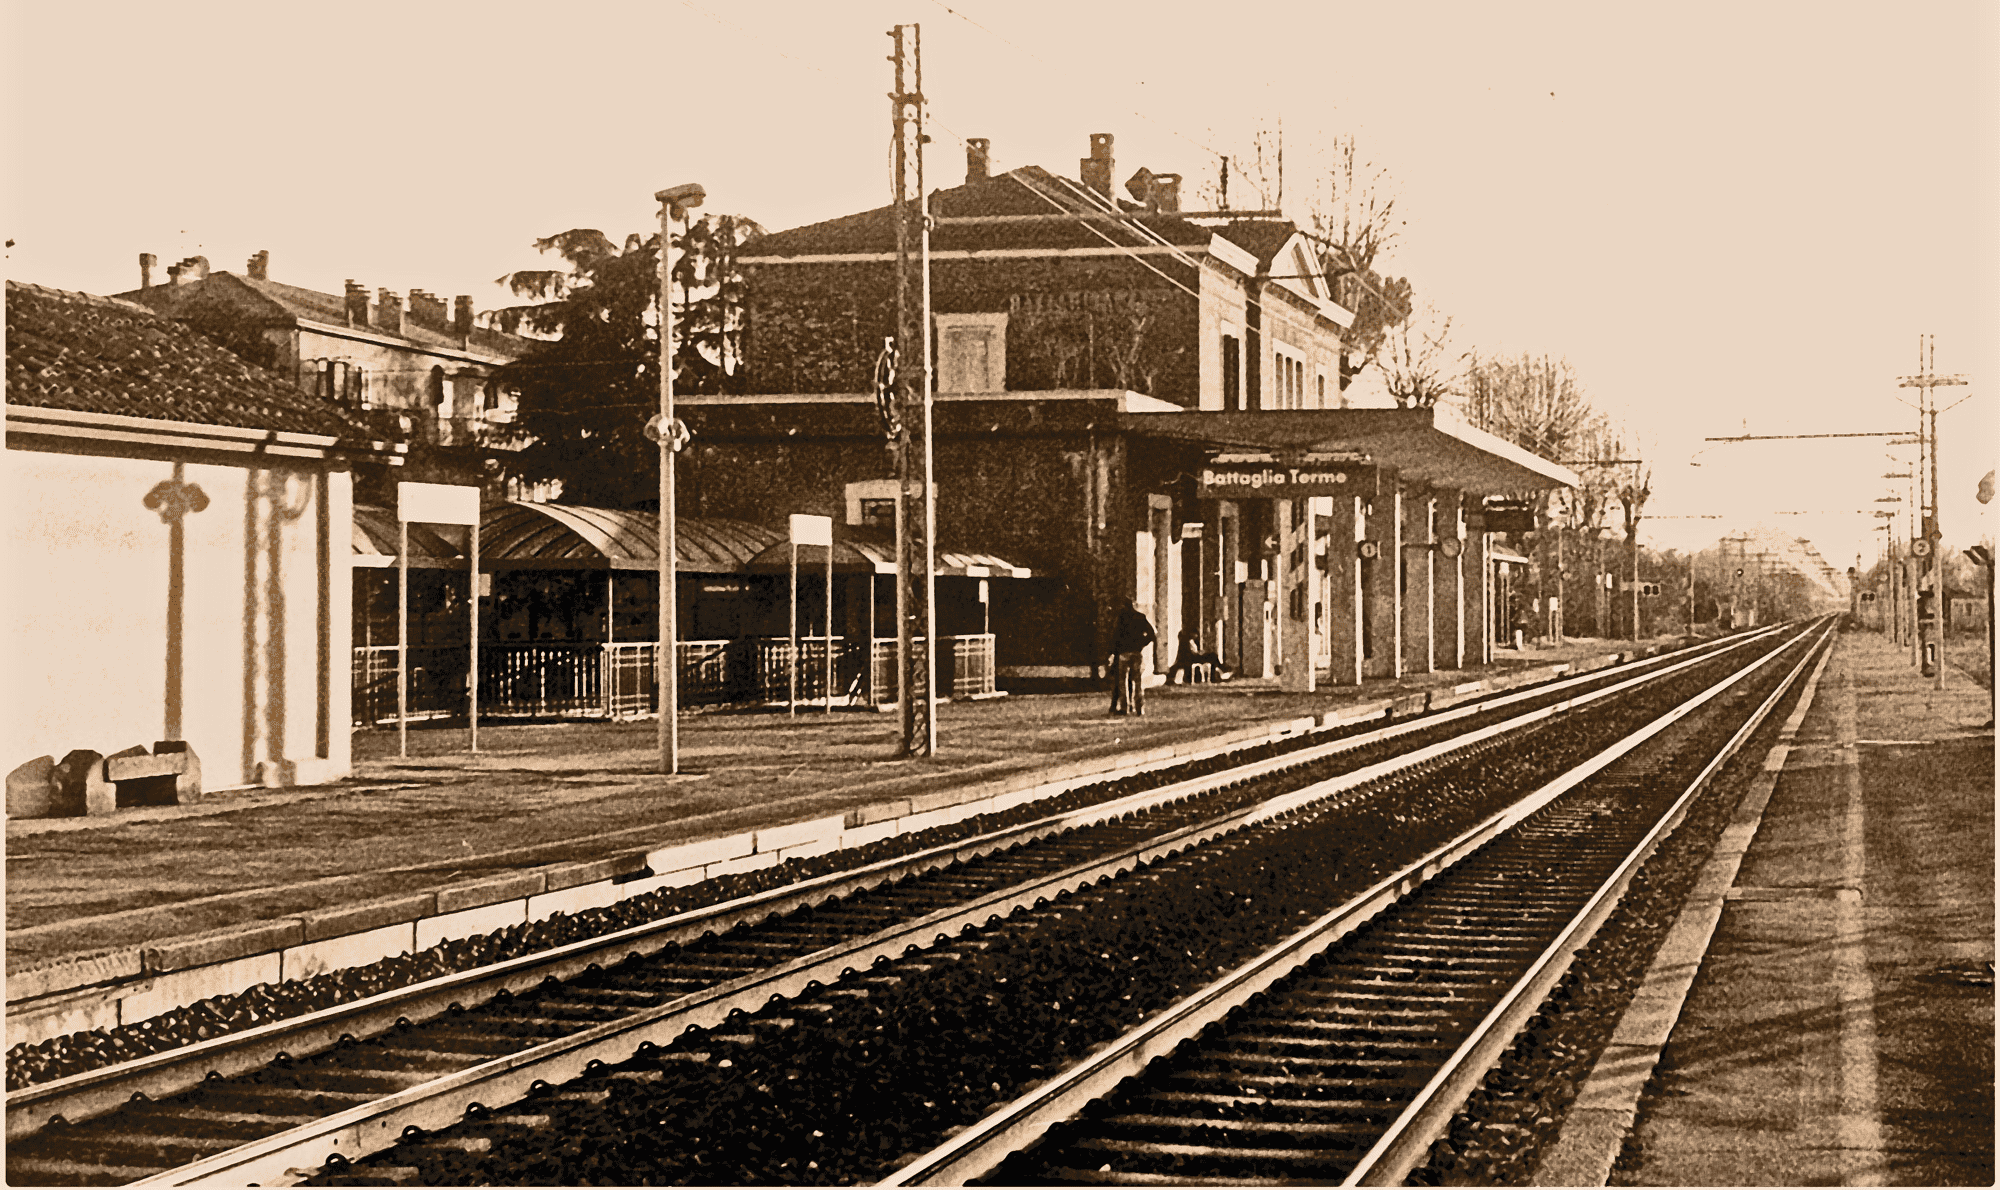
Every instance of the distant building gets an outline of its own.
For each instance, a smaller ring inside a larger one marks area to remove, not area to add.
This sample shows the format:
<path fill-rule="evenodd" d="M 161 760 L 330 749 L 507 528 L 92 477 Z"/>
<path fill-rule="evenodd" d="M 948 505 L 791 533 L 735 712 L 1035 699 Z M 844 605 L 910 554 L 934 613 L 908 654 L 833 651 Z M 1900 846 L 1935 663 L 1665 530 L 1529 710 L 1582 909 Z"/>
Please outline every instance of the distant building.
<path fill-rule="evenodd" d="M 7 282 L 7 659 L 13 704 L 0 727 L 0 762 L 9 772 L 9 813 L 31 812 L 49 767 L 76 749 L 105 753 L 182 741 L 196 753 L 206 788 L 322 782 L 348 773 L 353 468 L 394 465 L 402 448 L 378 443 L 360 420 L 138 303 Z"/>
<path fill-rule="evenodd" d="M 270 280 L 268 253 L 260 251 L 248 261 L 245 273 L 211 272 L 206 257 L 190 257 L 168 268 L 165 284 L 153 284 L 154 256 L 141 254 L 141 288 L 117 295 L 196 328 L 255 363 L 294 380 L 302 390 L 355 411 L 378 432 L 436 446 L 473 446 L 488 443 L 495 429 L 512 423 L 516 402 L 494 381 L 497 368 L 519 357 L 532 341 L 477 325 L 471 297 L 459 296 L 449 310 L 442 298 L 414 289 L 407 298 L 384 288 L 371 297 L 367 287 L 350 280 L 339 296 Z"/>

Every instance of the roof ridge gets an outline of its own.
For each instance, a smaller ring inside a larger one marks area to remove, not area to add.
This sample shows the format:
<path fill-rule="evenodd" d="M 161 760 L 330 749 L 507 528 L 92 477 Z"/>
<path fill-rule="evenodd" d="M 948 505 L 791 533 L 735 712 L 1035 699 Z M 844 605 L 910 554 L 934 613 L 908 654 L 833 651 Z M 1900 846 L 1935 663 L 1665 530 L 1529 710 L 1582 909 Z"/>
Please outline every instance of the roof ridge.
<path fill-rule="evenodd" d="M 6 283 L 9 291 L 20 289 L 46 295 L 87 302 L 95 304 L 148 315 L 154 317 L 161 317 L 157 312 L 142 304 L 120 297 L 103 295 L 8 279 Z"/>

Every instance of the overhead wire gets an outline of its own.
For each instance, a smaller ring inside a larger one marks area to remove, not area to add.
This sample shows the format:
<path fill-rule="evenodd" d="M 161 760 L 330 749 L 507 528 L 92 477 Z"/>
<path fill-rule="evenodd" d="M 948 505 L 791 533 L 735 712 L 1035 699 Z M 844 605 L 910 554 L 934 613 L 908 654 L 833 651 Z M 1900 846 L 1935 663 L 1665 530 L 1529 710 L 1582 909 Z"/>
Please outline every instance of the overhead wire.
<path fill-rule="evenodd" d="M 1128 109 L 1130 113 L 1197 147 L 1207 152 L 1224 163 L 1230 165 L 1243 181 L 1258 193 L 1260 201 L 1268 204 L 1269 198 L 1262 186 L 1239 167 L 1235 167 L 1236 156 L 1222 153 L 1211 146 L 1136 109 Z M 1020 46 L 978 21 L 941 0 L 930 0 L 933 4 L 1012 49 L 1052 69 L 1054 65 L 1030 50 Z M 1145 80 L 1138 80 L 1141 85 L 1145 85 Z"/>

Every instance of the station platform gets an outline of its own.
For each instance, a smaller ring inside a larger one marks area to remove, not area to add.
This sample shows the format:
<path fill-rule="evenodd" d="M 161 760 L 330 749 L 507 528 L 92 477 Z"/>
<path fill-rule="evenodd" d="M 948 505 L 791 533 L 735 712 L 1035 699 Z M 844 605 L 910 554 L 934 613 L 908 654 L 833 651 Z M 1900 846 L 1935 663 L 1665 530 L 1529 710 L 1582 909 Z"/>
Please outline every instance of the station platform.
<path fill-rule="evenodd" d="M 7 822 L 6 946 L 9 1043 L 127 1022 L 186 999 L 375 958 L 520 920 L 859 843 L 971 815 L 1000 797 L 1125 766 L 1299 730 L 1330 717 L 1405 712 L 1551 676 L 1555 665 L 1584 669 L 1679 643 L 1572 639 L 1558 646 L 1497 651 L 1495 665 L 1293 694 L 1263 680 L 1149 688 L 1144 717 L 1108 716 L 1108 692 L 1010 697 L 939 705 L 939 754 L 927 760 L 894 760 L 901 727 L 898 715 L 837 708 L 684 715 L 680 736 L 681 775 L 660 775 L 656 721 L 481 725 L 479 754 L 468 754 L 465 727 L 412 726 L 403 758 L 394 728 L 356 733 L 354 777 L 328 786 L 222 792 L 190 806 L 135 808 L 97 817 Z"/>
<path fill-rule="evenodd" d="M 1840 634 L 1809 704 L 1795 712 L 1733 819 L 1536 1177 L 1539 1185 L 1991 1185 L 1994 1179 L 1994 739 L 1989 691 L 1949 665 L 1942 690 L 1911 666 L 1908 651 L 1869 631 Z"/>

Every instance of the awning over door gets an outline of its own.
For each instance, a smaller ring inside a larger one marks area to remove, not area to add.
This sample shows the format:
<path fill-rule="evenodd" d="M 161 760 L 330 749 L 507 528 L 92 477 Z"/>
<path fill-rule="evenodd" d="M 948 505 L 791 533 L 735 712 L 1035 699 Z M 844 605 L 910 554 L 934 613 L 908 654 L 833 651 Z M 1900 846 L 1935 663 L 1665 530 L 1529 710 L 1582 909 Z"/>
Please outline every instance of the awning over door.
<path fill-rule="evenodd" d="M 1404 480 L 1481 495 L 1516 494 L 1578 485 L 1575 473 L 1437 409 L 1340 409 L 1221 412 L 1128 413 L 1119 415 L 1124 428 L 1142 436 L 1205 444 L 1221 452 L 1288 452 L 1353 456 L 1357 462 L 1395 470 Z"/>
<path fill-rule="evenodd" d="M 836 573 L 897 574 L 894 542 L 885 531 L 836 526 L 833 547 L 833 563 Z M 1032 578 L 1032 570 L 991 554 L 938 549 L 934 574 L 946 577 L 981 577 Z M 791 562 L 791 546 L 780 534 L 780 539 L 748 561 L 745 570 L 766 573 L 789 570 Z M 826 547 L 801 545 L 798 549 L 798 563 L 802 571 L 821 571 L 826 567 Z"/>

